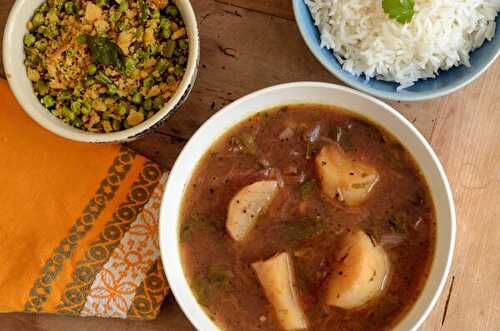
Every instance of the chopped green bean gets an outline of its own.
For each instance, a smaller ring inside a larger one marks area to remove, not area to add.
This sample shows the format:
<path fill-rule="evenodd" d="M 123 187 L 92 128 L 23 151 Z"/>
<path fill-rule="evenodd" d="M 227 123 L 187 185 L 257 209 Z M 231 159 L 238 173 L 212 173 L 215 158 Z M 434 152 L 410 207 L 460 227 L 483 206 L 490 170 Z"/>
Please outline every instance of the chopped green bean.
<path fill-rule="evenodd" d="M 55 101 L 53 97 L 49 95 L 45 95 L 41 100 L 42 104 L 47 108 L 51 108 L 55 105 Z"/>
<path fill-rule="evenodd" d="M 47 15 L 48 22 L 54 24 L 58 22 L 59 20 L 57 13 L 55 9 L 50 9 Z"/>
<path fill-rule="evenodd" d="M 119 9 L 123 12 L 125 12 L 129 9 L 129 5 L 127 1 L 126 0 L 122 0 L 120 3 Z"/>
<path fill-rule="evenodd" d="M 163 28 L 161 32 L 162 37 L 166 39 L 169 39 L 171 37 L 172 33 L 170 29 L 168 28 Z"/>
<path fill-rule="evenodd" d="M 161 74 L 162 74 L 167 70 L 168 66 L 168 61 L 167 61 L 164 59 L 160 59 L 157 63 L 155 67 L 155 70 Z"/>
<path fill-rule="evenodd" d="M 34 35 L 27 33 L 24 37 L 24 45 L 28 47 L 30 47 L 34 45 L 36 41 L 36 37 Z"/>
<path fill-rule="evenodd" d="M 179 78 L 183 76 L 184 74 L 184 68 L 182 66 L 178 65 L 176 65 L 175 68 L 174 72 L 177 77 Z"/>
<path fill-rule="evenodd" d="M 72 125 L 78 128 L 80 128 L 83 124 L 83 123 L 82 119 L 78 118 L 76 118 L 72 123 Z"/>
<path fill-rule="evenodd" d="M 90 75 L 95 75 L 97 71 L 97 66 L 94 64 L 90 64 L 87 69 L 87 73 Z"/>
<path fill-rule="evenodd" d="M 122 116 L 126 115 L 127 111 L 127 107 L 126 103 L 123 102 L 118 105 L 118 109 L 117 110 L 119 115 Z"/>
<path fill-rule="evenodd" d="M 144 101 L 144 105 L 143 106 L 146 111 L 148 111 L 152 110 L 153 106 L 153 103 L 151 99 L 149 98 L 148 98 Z"/>
<path fill-rule="evenodd" d="M 176 79 L 174 75 L 168 75 L 167 78 L 167 83 L 171 83 L 175 81 L 176 81 Z"/>
<path fill-rule="evenodd" d="M 82 105 L 83 104 L 79 101 L 76 101 L 72 102 L 71 106 L 71 110 L 75 113 L 79 113 L 81 109 Z"/>
<path fill-rule="evenodd" d="M 37 28 L 44 24 L 45 20 L 45 19 L 43 15 L 44 14 L 39 13 L 35 14 L 32 20 L 33 27 L 36 28 Z"/>
<path fill-rule="evenodd" d="M 188 42 L 184 39 L 180 39 L 177 41 L 180 48 L 184 50 L 188 48 Z"/>
<path fill-rule="evenodd" d="M 160 23 L 160 28 L 163 29 L 170 29 L 171 25 L 171 21 L 167 18 L 161 18 Z"/>
<path fill-rule="evenodd" d="M 76 40 L 78 44 L 85 44 L 87 41 L 87 35 L 83 34 L 81 34 L 77 36 Z"/>
<path fill-rule="evenodd" d="M 70 14 L 74 14 L 75 10 L 75 6 L 73 2 L 66 2 L 64 5 L 64 6 L 66 13 Z"/>
<path fill-rule="evenodd" d="M 47 84 L 41 80 L 40 80 L 35 83 L 35 90 L 40 94 L 38 95 L 44 96 L 48 94 L 49 92 L 49 88 L 48 84 Z"/>
<path fill-rule="evenodd" d="M 165 102 L 164 98 L 161 96 L 159 96 L 155 98 L 153 102 L 153 108 L 157 110 L 160 110 L 163 106 Z"/>
<path fill-rule="evenodd" d="M 75 85 L 74 91 L 73 95 L 79 97 L 81 93 L 81 92 L 83 89 L 83 87 L 81 83 L 79 83 Z"/>
<path fill-rule="evenodd" d="M 125 66 L 127 71 L 131 71 L 135 69 L 137 64 L 137 61 L 130 57 L 128 57 L 125 62 Z"/>
<path fill-rule="evenodd" d="M 49 9 L 48 5 L 45 1 L 36 11 L 36 13 L 42 13 L 40 14 L 46 13 Z"/>
<path fill-rule="evenodd" d="M 110 78 L 105 75 L 102 71 L 101 71 L 96 74 L 96 80 L 100 83 L 104 85 L 108 85 L 112 84 L 112 82 Z"/>
<path fill-rule="evenodd" d="M 121 21 L 118 25 L 118 30 L 122 32 L 125 31 L 129 29 L 129 24 L 127 20 L 125 20 Z"/>
<path fill-rule="evenodd" d="M 111 84 L 109 85 L 108 86 L 108 93 L 114 95 L 118 93 L 119 91 L 115 84 Z"/>
<path fill-rule="evenodd" d="M 115 119 L 113 119 L 112 125 L 114 130 L 117 131 L 119 131 L 121 126 L 121 122 L 119 120 Z"/>
<path fill-rule="evenodd" d="M 133 103 L 138 105 L 142 103 L 143 98 L 141 94 L 138 92 L 136 93 L 135 93 L 132 99 L 132 101 Z"/>
<path fill-rule="evenodd" d="M 63 107 L 62 109 L 62 113 L 65 118 L 71 121 L 75 120 L 76 116 L 68 107 Z"/>
<path fill-rule="evenodd" d="M 177 64 L 180 65 L 185 65 L 187 61 L 187 58 L 184 56 L 180 56 L 177 61 Z"/>
<path fill-rule="evenodd" d="M 40 51 L 41 52 L 45 52 L 48 46 L 48 43 L 46 39 L 39 39 L 35 44 L 36 49 Z"/>
<path fill-rule="evenodd" d="M 95 79 L 91 77 L 86 77 L 84 80 L 84 86 L 87 88 L 91 87 L 95 82 Z"/>
<path fill-rule="evenodd" d="M 173 5 L 168 5 L 165 10 L 168 16 L 169 14 L 172 17 L 177 17 L 179 13 L 177 7 Z"/>
<path fill-rule="evenodd" d="M 152 87 L 154 85 L 154 81 L 153 77 L 149 76 L 151 77 L 147 77 L 143 82 L 143 86 L 148 89 Z"/>
<path fill-rule="evenodd" d="M 121 12 L 117 12 L 113 11 L 110 15 L 110 21 L 114 23 L 118 21 L 121 17 Z"/>
<path fill-rule="evenodd" d="M 71 100 L 71 95 L 68 91 L 64 91 L 59 94 L 59 99 L 63 102 Z"/>
<path fill-rule="evenodd" d="M 89 105 L 85 104 L 84 103 L 81 107 L 81 110 L 80 110 L 83 115 L 87 115 L 89 114 L 91 109 Z"/>
<path fill-rule="evenodd" d="M 176 48 L 176 41 L 172 40 L 168 40 L 166 44 L 166 47 L 164 55 L 168 58 L 171 58 L 173 55 Z"/>

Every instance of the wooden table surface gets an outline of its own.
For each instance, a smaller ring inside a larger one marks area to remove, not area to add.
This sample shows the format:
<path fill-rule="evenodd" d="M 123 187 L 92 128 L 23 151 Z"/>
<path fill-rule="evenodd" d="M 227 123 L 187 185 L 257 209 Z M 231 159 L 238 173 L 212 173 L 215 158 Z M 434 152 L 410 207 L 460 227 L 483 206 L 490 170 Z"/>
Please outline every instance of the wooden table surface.
<path fill-rule="evenodd" d="M 413 123 L 431 143 L 444 165 L 452 186 L 457 208 L 458 224 L 457 242 L 453 265 L 447 284 L 435 308 L 421 330 L 500 330 L 500 61 L 497 61 L 489 70 L 473 83 L 456 93 L 427 102 L 407 103 L 389 102 Z M 338 83 L 311 55 L 300 36 L 294 21 L 290 0 L 192 0 L 201 33 L 201 62 L 199 76 L 191 96 L 179 112 L 163 127 L 129 146 L 161 163 L 165 168 L 170 168 L 183 145 L 200 125 L 223 106 L 244 95 L 261 88 L 280 83 L 305 80 Z M 166 330 L 185 331 L 193 329 L 175 302 L 174 297 L 168 296 L 158 320 L 149 322 L 23 314 L 0 314 L 0 330 L 104 330 L 108 331 L 145 330 Z M 3 31 L 8 13 L 14 0 L 0 0 L 0 27 Z M 0 66 L 0 74 L 5 75 Z"/>

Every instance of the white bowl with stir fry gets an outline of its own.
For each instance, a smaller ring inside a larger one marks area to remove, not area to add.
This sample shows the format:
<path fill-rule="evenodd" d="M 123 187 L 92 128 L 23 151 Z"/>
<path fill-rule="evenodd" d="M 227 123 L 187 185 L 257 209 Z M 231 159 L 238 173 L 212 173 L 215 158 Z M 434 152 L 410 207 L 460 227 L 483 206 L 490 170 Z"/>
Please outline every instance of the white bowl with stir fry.
<path fill-rule="evenodd" d="M 199 330 L 388 330 L 416 330 L 430 313 L 445 285 L 454 252 L 456 225 L 454 205 L 450 186 L 439 160 L 423 136 L 401 115 L 387 104 L 349 88 L 323 83 L 301 82 L 275 86 L 251 94 L 228 105 L 205 123 L 184 148 L 172 170 L 166 189 L 160 217 L 160 246 L 167 276 L 174 295 L 190 320 Z"/>
<path fill-rule="evenodd" d="M 93 143 L 116 143 L 134 140 L 160 124 L 174 114 L 190 93 L 196 78 L 199 56 L 199 39 L 196 18 L 189 1 L 185 0 L 119 0 L 18 0 L 11 10 L 5 30 L 3 44 L 3 61 L 9 84 L 19 102 L 28 115 L 46 129 L 67 139 Z"/>

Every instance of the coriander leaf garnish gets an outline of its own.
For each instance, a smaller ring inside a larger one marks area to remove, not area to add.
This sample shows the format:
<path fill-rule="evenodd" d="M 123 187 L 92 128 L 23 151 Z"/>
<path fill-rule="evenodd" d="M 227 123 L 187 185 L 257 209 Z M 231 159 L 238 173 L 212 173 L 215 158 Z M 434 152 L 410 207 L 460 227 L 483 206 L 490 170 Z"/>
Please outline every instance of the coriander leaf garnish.
<path fill-rule="evenodd" d="M 382 0 L 382 6 L 384 11 L 390 18 L 394 19 L 400 23 L 403 24 L 410 22 L 414 14 L 414 4 L 415 6 L 414 0 Z"/>

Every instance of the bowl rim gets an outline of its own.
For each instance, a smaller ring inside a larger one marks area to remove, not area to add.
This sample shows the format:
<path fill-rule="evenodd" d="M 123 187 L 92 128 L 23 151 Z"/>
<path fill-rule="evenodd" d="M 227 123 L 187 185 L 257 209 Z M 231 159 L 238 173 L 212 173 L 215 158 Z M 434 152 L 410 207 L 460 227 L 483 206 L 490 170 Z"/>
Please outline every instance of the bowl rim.
<path fill-rule="evenodd" d="M 294 17 L 301 36 L 308 48 L 311 54 L 321 63 L 323 67 L 339 80 L 353 88 L 360 90 L 373 96 L 379 97 L 388 100 L 410 102 L 424 101 L 433 99 L 453 93 L 471 83 L 477 79 L 481 75 L 493 64 L 500 55 L 500 46 L 497 50 L 495 54 L 488 62 L 484 63 L 480 69 L 459 84 L 449 87 L 443 88 L 435 92 L 404 94 L 399 94 L 396 92 L 388 92 L 379 90 L 368 86 L 353 79 L 342 76 L 339 71 L 331 67 L 316 51 L 314 42 L 309 38 L 306 35 L 305 27 L 306 23 L 300 19 L 300 15 L 299 2 L 304 2 L 304 0 L 292 0 L 293 6 Z M 351 76 L 356 77 L 342 68 L 339 70 Z M 437 77 L 429 79 L 438 79 L 438 75 Z M 313 28 L 317 29 L 316 24 Z"/>
<path fill-rule="evenodd" d="M 191 91 L 196 79 L 200 55 L 200 45 L 198 25 L 194 11 L 190 1 L 176 1 L 178 7 L 185 24 L 189 40 L 189 50 L 188 61 L 184 75 L 181 82 L 172 96 L 158 112 L 138 125 L 125 130 L 109 133 L 93 133 L 75 128 L 63 122 L 51 114 L 54 118 L 48 119 L 42 117 L 43 112 L 47 112 L 46 108 L 42 106 L 36 97 L 33 90 L 27 91 L 21 86 L 20 77 L 24 80 L 28 80 L 26 70 L 16 71 L 14 67 L 16 48 L 12 46 L 23 42 L 22 39 L 16 42 L 13 36 L 18 28 L 27 32 L 26 23 L 19 20 L 20 14 L 25 11 L 24 6 L 34 0 L 16 0 L 9 13 L 3 36 L 3 63 L 8 83 L 15 97 L 24 110 L 33 120 L 46 129 L 59 136 L 75 141 L 93 143 L 120 143 L 135 140 L 163 122 L 175 113 Z M 26 96 L 30 95 L 36 98 L 36 103 Z M 47 0 L 35 0 L 41 4 Z"/>
<path fill-rule="evenodd" d="M 439 276 L 438 284 L 428 301 L 427 306 L 417 314 L 418 318 L 409 330 L 415 331 L 420 327 L 434 307 L 444 288 L 451 268 L 454 253 L 456 236 L 456 212 L 451 188 L 443 167 L 432 148 L 425 138 L 404 116 L 387 104 L 373 97 L 353 89 L 335 84 L 315 82 L 295 82 L 272 86 L 251 93 L 231 103 L 215 114 L 200 127 L 185 146 L 173 166 L 166 184 L 160 210 L 159 241 L 162 261 L 166 267 L 165 272 L 172 291 L 179 305 L 193 325 L 198 329 L 215 331 L 219 329 L 196 300 L 185 276 L 178 244 L 178 236 L 180 215 L 168 212 L 171 206 L 167 197 L 180 193 L 174 187 L 176 173 L 185 173 L 186 157 L 191 154 L 192 150 L 208 128 L 218 122 L 241 104 L 276 90 L 298 87 L 312 87 L 327 88 L 350 94 L 354 97 L 361 98 L 382 108 L 390 113 L 408 130 L 414 135 L 432 161 L 430 167 L 434 167 L 438 175 L 438 179 L 443 186 L 446 199 L 446 205 L 442 207 L 446 214 L 445 216 L 449 221 L 449 230 L 444 234 L 449 235 L 449 241 L 445 241 L 447 247 L 441 249 L 446 255 L 446 262 L 438 264 L 434 262 L 438 251 L 437 242 L 432 265 L 429 274 L 436 268 L 443 267 L 442 272 Z M 265 109 L 255 109 L 238 118 L 228 127 L 218 129 L 216 134 L 210 135 L 211 143 L 215 142 L 225 132 L 247 118 Z M 176 207 L 181 204 L 185 189 L 192 175 L 191 171 L 183 184 L 182 194 Z M 408 317 L 418 301 L 417 301 L 404 316 L 394 327 L 399 330 L 400 324 Z M 197 160 L 205 153 L 206 149 L 202 152 L 193 152 L 196 154 L 201 153 Z M 174 244 L 170 243 L 172 239 L 174 239 Z M 435 206 L 437 212 L 439 206 Z M 424 290 L 428 284 L 427 281 Z"/>

